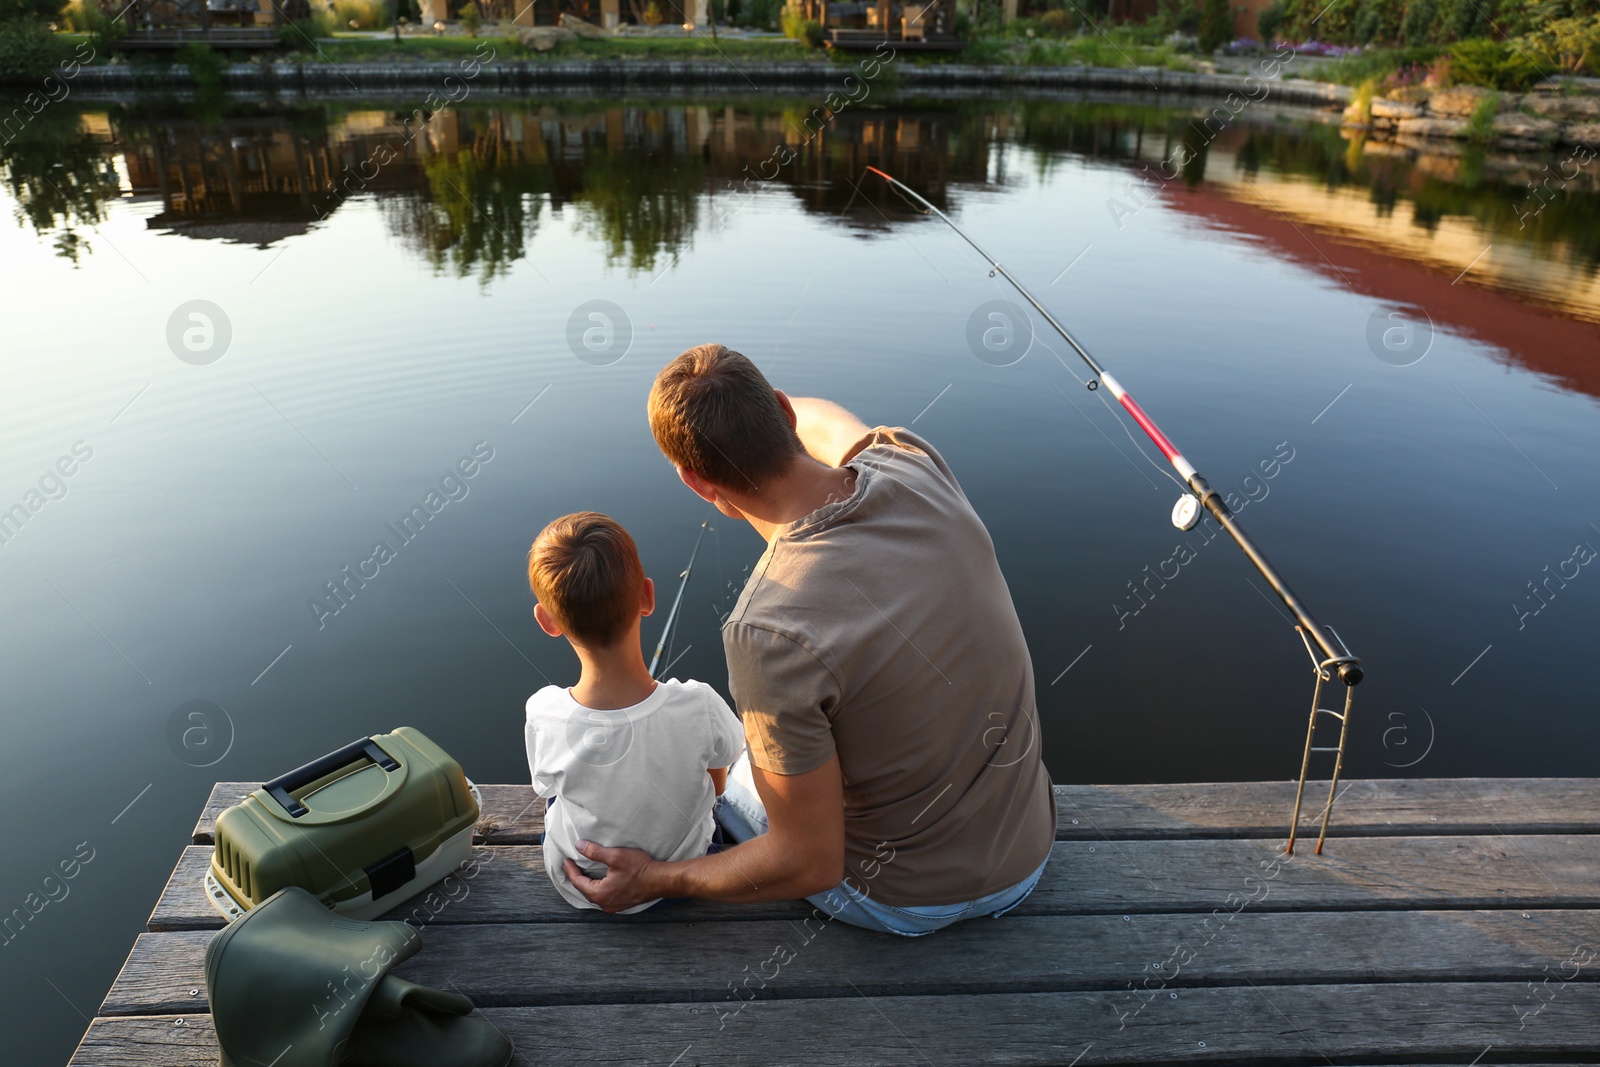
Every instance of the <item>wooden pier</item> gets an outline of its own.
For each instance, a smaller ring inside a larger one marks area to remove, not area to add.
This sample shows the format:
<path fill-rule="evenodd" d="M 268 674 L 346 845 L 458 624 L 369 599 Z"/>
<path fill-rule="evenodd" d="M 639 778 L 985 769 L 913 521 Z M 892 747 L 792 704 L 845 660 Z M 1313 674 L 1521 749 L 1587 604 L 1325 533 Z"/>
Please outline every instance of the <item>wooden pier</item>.
<path fill-rule="evenodd" d="M 485 786 L 475 871 L 414 900 L 392 916 L 422 922 L 423 949 L 396 973 L 468 995 L 517 1045 L 517 1064 L 1071 1065 L 1600 1063 L 1600 779 L 1353 780 L 1344 787 L 1325 854 L 1281 855 L 1294 783 L 1056 787 L 1059 840 L 1036 892 L 1003 920 L 976 919 L 922 939 L 900 939 L 821 920 L 804 902 L 749 907 L 682 902 L 624 919 L 570 908 L 547 883 L 538 846 L 543 809 L 526 786 Z M 201 967 L 206 944 L 222 922 L 201 893 L 215 815 L 254 786 L 225 782 L 216 788 L 161 898 L 71 1062 L 74 1067 L 195 1067 L 217 1063 Z"/>

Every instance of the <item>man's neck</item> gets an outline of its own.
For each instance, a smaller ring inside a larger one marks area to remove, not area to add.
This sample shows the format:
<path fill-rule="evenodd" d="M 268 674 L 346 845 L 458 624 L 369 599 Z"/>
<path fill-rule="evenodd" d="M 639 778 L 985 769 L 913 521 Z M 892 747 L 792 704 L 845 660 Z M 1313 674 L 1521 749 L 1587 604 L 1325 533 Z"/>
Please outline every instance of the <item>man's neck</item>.
<path fill-rule="evenodd" d="M 570 691 L 574 699 L 586 708 L 605 711 L 625 709 L 643 701 L 653 692 L 657 684 L 644 664 L 637 629 L 629 637 L 608 648 L 596 648 L 573 645 L 582 666 L 579 682 Z"/>
<path fill-rule="evenodd" d="M 761 536 L 770 543 L 779 529 L 818 510 L 828 504 L 848 498 L 856 489 L 856 472 L 851 468 L 828 466 L 807 455 L 797 459 L 783 476 L 769 485 L 761 497 L 736 502 L 744 517 Z"/>

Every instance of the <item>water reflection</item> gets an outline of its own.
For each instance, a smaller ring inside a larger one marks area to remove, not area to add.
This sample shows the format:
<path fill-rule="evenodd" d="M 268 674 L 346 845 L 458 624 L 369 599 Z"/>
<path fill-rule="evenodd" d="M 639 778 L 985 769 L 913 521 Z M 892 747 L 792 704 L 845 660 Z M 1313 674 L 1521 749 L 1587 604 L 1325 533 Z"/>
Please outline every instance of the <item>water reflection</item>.
<path fill-rule="evenodd" d="M 110 145 L 90 133 L 76 113 L 58 107 L 44 109 L 19 135 L 0 148 L 0 158 L 8 190 L 18 206 L 19 222 L 25 221 L 43 236 L 48 236 L 60 255 L 75 262 L 89 249 L 80 233 L 104 220 L 106 201 L 122 195 L 123 187 L 115 169 Z"/>
<path fill-rule="evenodd" d="M 780 190 L 810 212 L 872 235 L 912 212 L 891 197 L 863 196 L 858 184 L 868 163 L 889 168 L 942 207 L 954 207 L 965 191 L 1005 188 L 1012 168 L 1027 165 L 1042 175 L 1085 158 L 1124 162 L 1136 173 L 1175 157 L 1186 160 L 1157 194 L 1178 199 L 1203 187 L 1406 260 L 1459 271 L 1472 254 L 1452 246 L 1499 247 L 1472 281 L 1600 322 L 1600 190 L 1586 172 L 1530 213 L 1527 193 L 1553 159 L 1424 154 L 1349 139 L 1320 115 L 1254 117 L 1217 134 L 1198 106 L 1177 109 L 1136 102 L 945 100 L 848 111 L 827 120 L 806 104 L 543 106 L 485 105 L 437 113 L 408 128 L 406 113 L 335 105 L 270 110 L 236 103 L 225 114 L 146 106 L 49 111 L 0 151 L 6 178 L 25 220 L 74 261 L 93 245 L 82 234 L 100 221 L 110 198 L 159 200 L 148 226 L 188 237 L 270 245 L 297 237 L 341 209 L 351 192 L 376 199 L 390 232 L 437 271 L 489 281 L 523 258 L 545 212 L 573 211 L 612 264 L 633 273 L 655 271 L 689 247 L 698 231 L 723 224 L 759 197 Z"/>

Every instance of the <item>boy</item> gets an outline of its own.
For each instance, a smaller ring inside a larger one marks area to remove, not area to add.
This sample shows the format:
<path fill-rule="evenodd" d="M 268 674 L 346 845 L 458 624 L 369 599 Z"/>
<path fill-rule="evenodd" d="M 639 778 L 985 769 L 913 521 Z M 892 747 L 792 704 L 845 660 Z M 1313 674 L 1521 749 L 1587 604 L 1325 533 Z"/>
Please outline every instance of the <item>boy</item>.
<path fill-rule="evenodd" d="M 596 908 L 574 888 L 563 869 L 563 861 L 571 857 L 589 877 L 602 877 L 606 868 L 580 855 L 575 844 L 581 839 L 623 843 L 642 849 L 658 860 L 678 860 L 706 854 L 714 834 L 713 807 L 745 742 L 741 722 L 712 688 L 698 681 L 654 681 L 645 665 L 640 642 L 640 620 L 655 609 L 654 586 L 644 574 L 633 538 L 613 519 L 593 511 L 559 517 L 541 532 L 530 550 L 528 571 L 538 625 L 550 636 L 566 636 L 581 662 L 580 680 L 570 689 L 549 685 L 530 697 L 526 706 L 526 744 L 534 792 L 547 800 L 544 845 L 545 869 L 557 891 L 577 908 Z M 624 912 L 639 912 L 659 902 L 653 899 Z"/>

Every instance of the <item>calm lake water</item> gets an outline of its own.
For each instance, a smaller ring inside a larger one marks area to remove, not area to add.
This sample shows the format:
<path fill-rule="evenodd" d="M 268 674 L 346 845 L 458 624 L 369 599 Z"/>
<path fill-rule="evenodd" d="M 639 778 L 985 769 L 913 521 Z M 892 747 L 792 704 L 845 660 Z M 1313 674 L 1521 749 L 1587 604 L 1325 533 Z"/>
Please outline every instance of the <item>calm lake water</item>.
<path fill-rule="evenodd" d="M 409 723 L 429 733 L 482 782 L 523 781 L 522 701 L 542 683 L 575 679 L 575 659 L 534 626 L 523 561 L 530 539 L 550 517 L 586 507 L 610 512 L 634 531 L 650 574 L 670 590 L 706 514 L 652 445 L 643 406 L 654 372 L 685 346 L 716 339 L 748 353 L 786 391 L 832 397 L 874 423 L 910 425 L 942 449 L 992 533 L 1035 658 L 1048 766 L 1060 782 L 1159 782 L 1290 778 L 1297 772 L 1312 673 L 1299 638 L 1237 549 L 1169 525 L 1177 489 L 1115 416 L 1061 341 L 1041 331 L 997 356 L 978 345 L 991 301 L 1017 299 L 953 233 L 863 177 L 873 163 L 915 185 L 1004 261 L 1130 389 L 1216 487 L 1242 501 L 1241 519 L 1314 612 L 1365 658 L 1346 773 L 1353 775 L 1592 775 L 1600 749 L 1593 682 L 1582 672 L 1600 634 L 1600 361 L 1600 195 L 1582 174 L 1546 204 L 1525 188 L 1563 160 L 1421 155 L 1347 140 L 1321 116 L 1259 107 L 1218 134 L 1192 102 L 928 99 L 846 111 L 798 148 L 812 99 L 478 102 L 398 133 L 408 100 L 285 109 L 160 101 L 52 106 L 1 151 L 4 389 L 0 393 L 3 623 L 0 801 L 10 814 L 0 913 L 24 908 L 59 862 L 91 849 L 67 893 L 8 930 L 0 955 L 9 1062 L 64 1062 L 146 918 L 214 780 L 261 781 L 357 737 Z M 717 626 L 762 545 L 749 529 L 717 521 L 688 587 L 672 673 L 726 685 Z M 798 158 L 767 164 L 786 140 Z"/>

